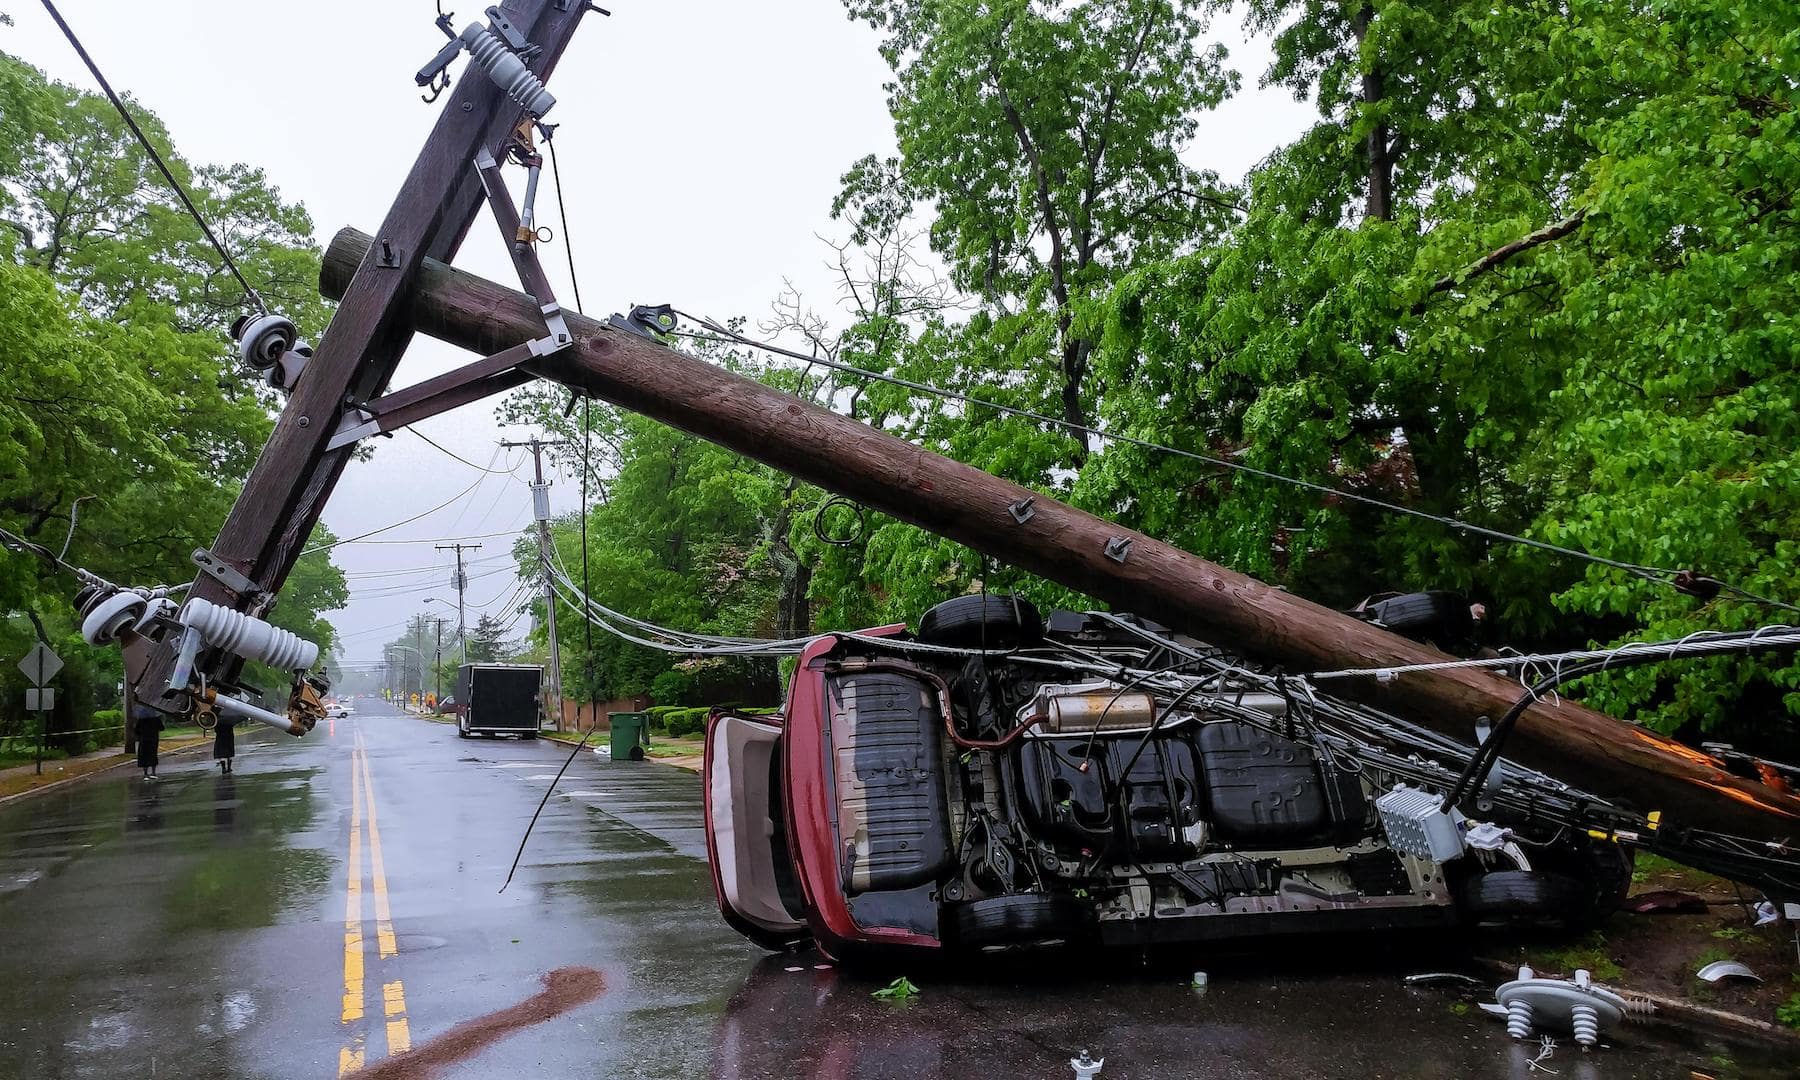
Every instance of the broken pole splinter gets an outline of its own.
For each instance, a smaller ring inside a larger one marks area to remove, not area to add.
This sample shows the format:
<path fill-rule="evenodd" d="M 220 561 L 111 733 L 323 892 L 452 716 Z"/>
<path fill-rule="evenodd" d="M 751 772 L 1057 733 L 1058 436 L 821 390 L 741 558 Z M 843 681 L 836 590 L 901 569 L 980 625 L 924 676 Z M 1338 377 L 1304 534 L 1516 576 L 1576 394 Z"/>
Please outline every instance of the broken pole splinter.
<path fill-rule="evenodd" d="M 525 362 L 522 368 L 708 440 L 825 489 L 1127 610 L 1143 614 L 1226 648 L 1298 671 L 1434 663 L 1451 657 L 862 424 L 595 320 L 568 315 L 576 346 Z M 1800 799 L 1731 775 L 1712 757 L 1568 700 L 1537 702 L 1521 716 L 1508 756 L 1644 812 L 1663 810 L 1665 826 L 1694 825 L 1752 837 L 1786 836 L 1800 821 Z M 490 355 L 543 334 L 538 305 L 525 294 L 427 259 L 412 286 L 411 329 L 476 352 Z M 1359 680 L 1345 694 L 1399 712 L 1461 741 L 1470 741 L 1478 717 L 1501 717 L 1520 695 L 1519 684 L 1483 670 L 1463 668 L 1406 674 L 1388 681 Z M 324 258 L 320 290 L 333 299 L 343 295 L 371 245 L 369 236 L 347 228 L 335 237 Z"/>

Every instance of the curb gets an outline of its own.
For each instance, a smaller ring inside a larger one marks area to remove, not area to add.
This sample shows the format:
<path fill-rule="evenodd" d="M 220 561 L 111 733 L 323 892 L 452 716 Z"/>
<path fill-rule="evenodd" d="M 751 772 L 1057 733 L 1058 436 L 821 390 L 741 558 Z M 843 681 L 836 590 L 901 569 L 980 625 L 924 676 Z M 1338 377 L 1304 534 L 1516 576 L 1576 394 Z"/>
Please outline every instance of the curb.
<path fill-rule="evenodd" d="M 122 760 L 69 777 L 27 789 L 10 795 L 0 796 L 0 805 L 38 795 L 89 779 L 122 767 L 130 766 L 135 767 L 135 758 L 126 757 Z M 167 749 L 159 749 L 159 756 L 171 756 L 211 745 L 211 740 L 201 739 L 194 742 L 183 744 Z"/>

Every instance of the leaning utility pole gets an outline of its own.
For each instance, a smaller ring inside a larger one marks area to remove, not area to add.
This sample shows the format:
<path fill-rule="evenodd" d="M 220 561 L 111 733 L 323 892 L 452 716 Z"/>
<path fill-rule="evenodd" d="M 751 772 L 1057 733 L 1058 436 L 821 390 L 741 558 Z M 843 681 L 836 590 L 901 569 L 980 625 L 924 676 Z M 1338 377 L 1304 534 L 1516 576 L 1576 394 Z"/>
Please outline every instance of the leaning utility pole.
<path fill-rule="evenodd" d="M 437 550 L 454 550 L 457 558 L 457 567 L 455 582 L 458 598 L 458 641 L 460 653 L 459 663 L 467 663 L 465 612 L 465 595 L 467 579 L 463 561 L 463 550 L 478 550 L 483 546 L 479 544 L 468 545 L 460 543 L 445 545 L 437 545 Z"/>
<path fill-rule="evenodd" d="M 520 369 L 635 411 L 1096 598 L 1294 671 L 1435 664 L 1453 657 L 1215 564 L 1143 534 L 912 444 L 855 420 L 596 320 L 569 315 L 574 347 L 522 361 Z M 1800 821 L 1800 799 L 1785 790 L 1732 775 L 1720 760 L 1566 699 L 1536 702 L 1521 714 L 1507 757 L 1646 810 L 1663 810 L 1665 819 L 1760 838 L 1790 836 Z M 500 351 L 541 333 L 537 303 L 518 291 L 426 259 L 407 310 L 416 330 L 471 350 Z M 1424 725 L 1468 743 L 1479 719 L 1503 716 L 1520 696 L 1520 684 L 1480 669 L 1450 668 L 1344 683 L 1344 695 L 1401 712 Z M 321 287 L 326 296 L 338 296 L 371 248 L 368 236 L 346 229 L 333 240 L 323 260 Z"/>
<path fill-rule="evenodd" d="M 522 227 L 497 174 L 483 165 L 508 158 L 520 142 L 521 118 L 537 121 L 555 102 L 542 90 L 586 13 L 604 10 L 584 0 L 505 0 L 489 10 L 489 27 L 464 29 L 472 60 L 454 86 L 444 90 L 440 115 L 379 228 L 380 241 L 363 260 L 310 360 L 210 551 L 196 553 L 201 571 L 188 594 L 258 616 L 266 614 L 303 549 L 356 444 L 336 438 L 343 427 L 361 420 L 360 407 L 386 390 L 414 333 L 405 309 L 423 259 L 453 259 L 485 200 L 496 212 L 504 201 L 512 219 L 504 234 L 511 241 Z M 140 701 L 171 712 L 187 709 L 184 688 L 167 687 L 177 663 L 174 644 L 140 640 L 126 646 L 126 673 Z M 217 685 L 234 679 L 241 662 L 223 650 L 207 649 L 196 665 Z M 530 380 L 521 372 L 501 370 L 462 397 L 471 401 Z M 416 76 L 421 85 L 449 86 L 443 70 L 461 48 L 452 43 Z M 547 287 L 533 287 L 542 321 L 554 299 Z M 439 21 L 447 35 L 456 36 L 446 17 Z M 399 410 L 383 419 L 401 421 Z"/>
<path fill-rule="evenodd" d="M 546 626 L 549 644 L 549 677 L 547 693 L 554 705 L 553 713 L 557 731 L 563 730 L 562 686 L 560 670 L 560 649 L 556 623 L 556 597 L 549 569 L 553 556 L 548 497 L 548 483 L 544 477 L 541 454 L 546 447 L 565 445 L 560 441 L 544 441 L 534 437 L 524 442 L 501 441 L 502 448 L 528 447 L 533 454 L 535 479 L 531 486 L 544 583 L 544 597 L 546 608 Z"/>

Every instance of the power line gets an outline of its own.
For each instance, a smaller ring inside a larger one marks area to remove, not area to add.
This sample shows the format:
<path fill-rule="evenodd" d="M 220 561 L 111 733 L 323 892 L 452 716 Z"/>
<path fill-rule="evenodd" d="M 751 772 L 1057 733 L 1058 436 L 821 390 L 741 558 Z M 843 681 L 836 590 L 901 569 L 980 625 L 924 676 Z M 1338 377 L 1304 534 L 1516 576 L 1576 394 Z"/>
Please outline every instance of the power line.
<path fill-rule="evenodd" d="M 302 552 L 300 557 L 351 543 L 368 542 L 368 538 L 414 522 L 448 506 L 473 492 L 482 482 L 485 477 L 480 477 L 473 484 L 448 500 L 429 509 L 397 522 L 352 537 L 313 547 Z M 397 541 L 417 543 L 426 541 Z"/>
<path fill-rule="evenodd" d="M 479 466 L 452 451 L 433 440 L 415 427 L 410 426 L 405 429 L 410 432 L 440 452 L 461 463 L 478 471 L 498 475 L 512 475 L 516 473 L 518 466 L 510 470 L 502 470 L 490 468 L 494 458 L 490 458 L 489 467 Z M 497 451 L 494 457 L 498 457 Z"/>
<path fill-rule="evenodd" d="M 1696 576 L 1691 573 L 1608 558 L 1591 553 L 1482 526 L 1366 495 L 1346 488 L 1299 479 L 1224 458 L 1176 448 L 1126 434 L 1110 432 L 1068 420 L 912 380 L 870 370 L 822 356 L 809 355 L 748 337 L 701 316 L 676 308 L 678 314 L 697 323 L 719 337 L 676 331 L 672 335 L 719 344 L 734 343 L 935 396 L 1001 412 L 1085 435 L 1197 461 L 1322 494 L 1354 501 L 1393 513 L 1431 521 L 1451 529 L 1507 543 L 1518 544 L 1632 573 L 1648 580 L 1689 592 L 1681 583 Z M 1726 582 L 1701 577 L 1700 584 L 1711 582 L 1740 598 L 1765 605 L 1800 612 L 1800 605 L 1762 596 Z"/>
<path fill-rule="evenodd" d="M 204 234 L 257 309 L 267 315 L 269 310 L 257 291 L 251 286 L 229 252 L 219 240 L 201 213 L 100 70 L 72 29 L 64 19 L 51 0 L 41 0 L 43 6 L 78 54 L 113 105 Z"/>
<path fill-rule="evenodd" d="M 500 536 L 517 535 L 517 528 L 499 532 L 434 538 L 418 538 L 379 540 L 355 539 L 339 541 L 325 547 L 334 547 L 350 543 L 358 543 L 372 545 L 395 545 L 441 543 L 448 543 L 460 540 L 485 539 Z M 380 532 L 409 522 L 401 522 L 375 531 Z M 309 554 L 317 550 L 324 550 L 324 548 L 309 549 L 305 554 Z M 364 536 L 375 534 L 371 533 Z"/>

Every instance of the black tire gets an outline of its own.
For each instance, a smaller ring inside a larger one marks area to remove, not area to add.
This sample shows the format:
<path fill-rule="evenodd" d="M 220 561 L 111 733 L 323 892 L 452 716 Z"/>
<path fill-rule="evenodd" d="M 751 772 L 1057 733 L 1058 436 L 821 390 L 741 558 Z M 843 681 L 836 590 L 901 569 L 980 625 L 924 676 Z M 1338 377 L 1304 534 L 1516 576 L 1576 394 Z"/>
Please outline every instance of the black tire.
<path fill-rule="evenodd" d="M 634 761 L 641 761 L 645 760 L 645 754 L 642 746 L 633 746 L 627 755 L 629 760 Z"/>
<path fill-rule="evenodd" d="M 459 724 L 457 728 L 458 738 L 465 739 L 471 738 L 470 733 Z"/>
<path fill-rule="evenodd" d="M 1000 594 L 960 596 L 933 606 L 919 619 L 917 638 L 927 643 L 963 648 L 1009 649 L 1038 643 L 1043 637 L 1043 624 L 1040 614 L 1032 604 L 1015 596 Z"/>
<path fill-rule="evenodd" d="M 1069 898 L 1039 894 L 1013 894 L 989 897 L 958 905 L 952 911 L 957 942 L 966 947 L 977 948 L 1006 945 L 1047 944 L 1067 941 L 1080 935 L 1087 925 L 1087 913 L 1079 903 Z"/>
<path fill-rule="evenodd" d="M 1470 878 L 1462 885 L 1460 907 L 1466 916 L 1478 923 L 1539 925 L 1553 923 L 1567 925 L 1584 923 L 1592 911 L 1592 890 L 1580 880 L 1560 874 L 1538 871 L 1505 870 L 1483 873 Z"/>

